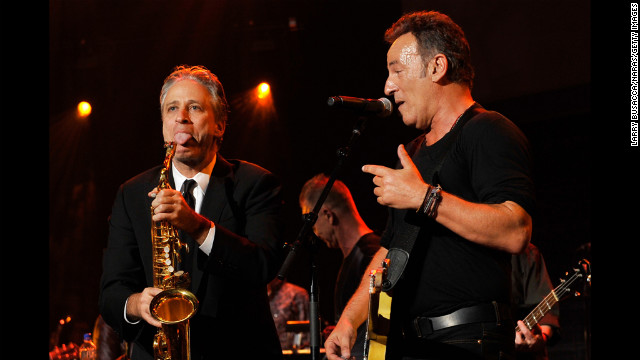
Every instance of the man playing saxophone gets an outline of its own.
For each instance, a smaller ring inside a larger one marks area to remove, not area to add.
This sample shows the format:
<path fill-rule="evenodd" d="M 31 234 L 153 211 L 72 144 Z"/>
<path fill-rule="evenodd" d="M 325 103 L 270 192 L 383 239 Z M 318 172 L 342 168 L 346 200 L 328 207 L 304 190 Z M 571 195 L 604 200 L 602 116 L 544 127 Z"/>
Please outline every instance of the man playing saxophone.
<path fill-rule="evenodd" d="M 257 165 L 241 160 L 227 160 L 218 153 L 226 126 L 228 106 L 221 83 L 209 70 L 202 66 L 179 66 L 166 78 L 160 94 L 163 140 L 174 143 L 175 149 L 168 172 L 169 188 L 158 190 L 161 166 L 148 170 L 126 181 L 118 190 L 109 221 L 109 237 L 104 256 L 100 298 L 100 312 L 106 322 L 131 344 L 131 359 L 154 359 L 153 338 L 161 324 L 150 312 L 150 303 L 162 290 L 153 286 L 152 243 L 150 236 L 152 223 L 165 222 L 177 229 L 182 243 L 187 243 L 188 252 L 183 251 L 179 257 L 180 261 L 172 264 L 190 275 L 190 290 L 198 299 L 197 313 L 190 319 L 190 359 L 218 359 L 230 354 L 235 359 L 280 359 L 282 355 L 276 331 L 269 308 L 266 286 L 275 276 L 283 260 L 280 182 L 273 174 Z M 179 190 L 191 179 L 195 180 L 195 187 L 186 194 Z M 191 208 L 184 198 L 195 197 L 195 205 Z M 248 338 L 243 334 L 248 331 L 255 335 Z"/>

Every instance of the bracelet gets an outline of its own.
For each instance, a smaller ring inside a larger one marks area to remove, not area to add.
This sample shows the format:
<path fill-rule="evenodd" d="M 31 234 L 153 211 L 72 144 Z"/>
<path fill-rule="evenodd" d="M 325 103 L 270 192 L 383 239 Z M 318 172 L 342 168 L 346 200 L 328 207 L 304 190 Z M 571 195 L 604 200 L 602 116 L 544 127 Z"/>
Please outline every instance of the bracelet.
<path fill-rule="evenodd" d="M 428 187 L 424 198 L 422 203 L 418 209 L 417 208 L 416 213 L 424 213 L 424 210 L 428 201 L 431 190 L 433 188 L 431 185 L 427 184 Z"/>
<path fill-rule="evenodd" d="M 437 208 L 442 198 L 441 194 L 440 193 L 442 189 L 440 185 L 437 186 L 431 190 L 430 198 L 428 202 L 427 207 L 425 214 L 429 217 L 434 219 L 437 215 Z"/>
<path fill-rule="evenodd" d="M 440 185 L 435 186 L 437 187 L 430 187 L 429 191 L 428 191 L 424 201 L 418 212 L 422 213 L 431 218 L 435 218 L 437 215 L 437 208 L 442 198 L 440 194 L 442 189 Z"/>

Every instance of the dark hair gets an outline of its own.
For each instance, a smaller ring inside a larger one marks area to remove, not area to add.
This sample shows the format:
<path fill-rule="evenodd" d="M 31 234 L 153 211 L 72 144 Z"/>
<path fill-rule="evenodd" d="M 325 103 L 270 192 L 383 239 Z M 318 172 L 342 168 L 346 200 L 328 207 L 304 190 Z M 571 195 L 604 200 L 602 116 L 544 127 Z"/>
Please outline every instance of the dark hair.
<path fill-rule="evenodd" d="M 384 38 L 389 44 L 393 43 L 397 38 L 407 33 L 413 34 L 418 42 L 421 57 L 425 62 L 440 52 L 445 55 L 449 64 L 449 69 L 446 75 L 449 80 L 456 83 L 466 83 L 471 88 L 473 84 L 474 72 L 470 57 L 470 48 L 463 30 L 448 16 L 436 11 L 421 11 L 405 14 L 388 29 L 386 30 Z"/>

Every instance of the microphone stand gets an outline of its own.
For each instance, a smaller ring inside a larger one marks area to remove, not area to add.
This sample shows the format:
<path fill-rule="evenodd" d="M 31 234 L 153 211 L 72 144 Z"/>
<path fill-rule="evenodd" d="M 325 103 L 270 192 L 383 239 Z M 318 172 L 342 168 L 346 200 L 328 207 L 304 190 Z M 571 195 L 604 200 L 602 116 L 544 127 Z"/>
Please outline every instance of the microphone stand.
<path fill-rule="evenodd" d="M 351 133 L 351 137 L 347 146 L 338 149 L 337 153 L 338 161 L 312 211 L 304 215 L 304 222 L 296 240 L 291 244 L 285 244 L 285 248 L 289 249 L 288 254 L 277 276 L 281 281 L 285 278 L 294 259 L 299 246 L 307 242 L 310 242 L 310 266 L 311 272 L 310 297 L 310 318 L 309 322 L 310 328 L 310 351 L 312 360 L 320 360 L 320 317 L 318 304 L 318 295 L 317 278 L 315 258 L 317 248 L 316 247 L 318 238 L 312 230 L 314 225 L 317 220 L 319 212 L 331 189 L 338 175 L 349 156 L 352 149 L 362 132 L 367 118 L 362 116 L 358 118 Z"/>

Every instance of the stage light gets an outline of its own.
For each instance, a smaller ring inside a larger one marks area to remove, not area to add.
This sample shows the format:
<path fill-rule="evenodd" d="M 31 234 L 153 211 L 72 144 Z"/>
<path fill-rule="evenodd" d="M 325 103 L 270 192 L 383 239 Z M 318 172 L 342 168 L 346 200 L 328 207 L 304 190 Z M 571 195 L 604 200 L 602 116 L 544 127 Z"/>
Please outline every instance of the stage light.
<path fill-rule="evenodd" d="M 245 119 L 247 127 L 255 129 L 264 129 L 277 120 L 277 115 L 274 103 L 273 94 L 271 91 L 271 86 L 266 82 L 262 82 L 257 85 L 251 86 L 241 93 L 232 96 L 231 101 L 231 105 L 236 116 Z"/>
<path fill-rule="evenodd" d="M 259 99 L 263 99 L 269 96 L 270 94 L 270 86 L 268 83 L 264 82 L 260 84 L 259 84 L 257 88 L 257 96 Z"/>
<path fill-rule="evenodd" d="M 77 115 L 83 118 L 89 116 L 91 112 L 92 109 L 91 104 L 85 101 L 81 101 L 78 105 L 77 108 Z"/>

